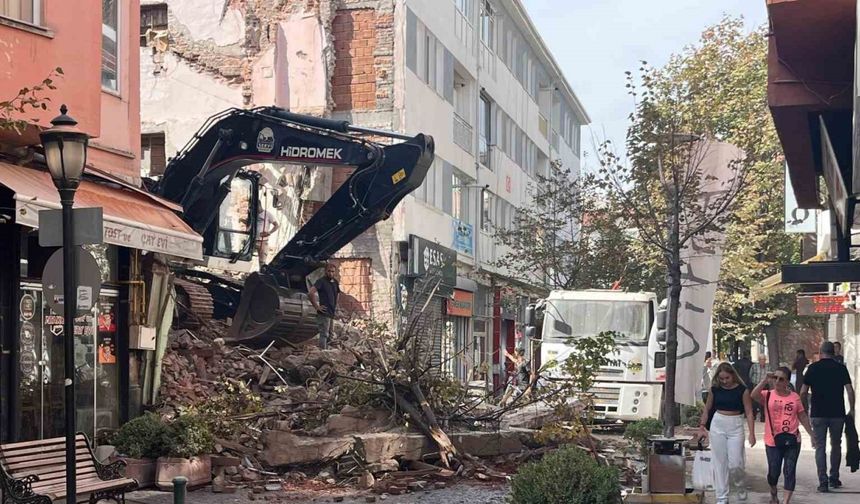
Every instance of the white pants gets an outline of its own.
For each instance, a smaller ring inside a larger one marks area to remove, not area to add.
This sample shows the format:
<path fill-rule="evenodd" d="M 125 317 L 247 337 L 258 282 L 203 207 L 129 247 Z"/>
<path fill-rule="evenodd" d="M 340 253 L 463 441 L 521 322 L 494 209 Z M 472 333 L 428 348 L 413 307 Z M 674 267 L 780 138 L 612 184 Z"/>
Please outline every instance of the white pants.
<path fill-rule="evenodd" d="M 724 415 L 716 412 L 712 420 L 710 434 L 710 443 L 714 457 L 713 461 L 714 467 L 714 484 L 717 504 L 724 504 L 728 503 L 730 487 L 738 487 L 743 484 L 745 435 L 744 426 L 745 418 L 743 414 L 735 416 Z"/>

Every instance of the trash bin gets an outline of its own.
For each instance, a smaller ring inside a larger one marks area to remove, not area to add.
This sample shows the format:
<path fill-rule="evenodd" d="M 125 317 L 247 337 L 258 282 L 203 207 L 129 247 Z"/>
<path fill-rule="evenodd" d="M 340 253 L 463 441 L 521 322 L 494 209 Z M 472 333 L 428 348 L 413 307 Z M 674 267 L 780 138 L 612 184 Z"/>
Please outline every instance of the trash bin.
<path fill-rule="evenodd" d="M 648 473 L 649 491 L 653 494 L 686 494 L 686 460 L 685 445 L 692 437 L 681 437 L 667 438 L 659 436 L 649 438 Z"/>

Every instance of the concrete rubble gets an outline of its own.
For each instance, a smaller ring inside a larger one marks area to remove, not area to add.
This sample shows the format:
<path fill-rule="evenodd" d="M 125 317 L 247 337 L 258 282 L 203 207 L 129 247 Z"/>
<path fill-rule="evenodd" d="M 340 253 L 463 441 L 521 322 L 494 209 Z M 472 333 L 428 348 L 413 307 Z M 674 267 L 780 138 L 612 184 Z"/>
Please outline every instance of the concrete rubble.
<path fill-rule="evenodd" d="M 363 397 L 345 388 L 346 377 L 362 376 L 362 357 L 344 340 L 340 349 L 322 350 L 312 346 L 254 349 L 224 344 L 220 337 L 226 327 L 209 324 L 194 330 L 176 329 L 171 333 L 170 345 L 163 361 L 159 413 L 170 417 L 182 409 L 198 405 L 223 392 L 223 383 L 243 383 L 263 401 L 261 410 L 240 418 L 242 428 L 228 439 L 218 437 L 213 464 L 213 492 L 234 492 L 240 488 L 249 488 L 252 501 L 256 494 L 319 485 L 349 485 L 358 489 L 391 495 L 446 487 L 453 479 L 504 480 L 520 465 L 551 450 L 553 446 L 542 446 L 538 434 L 540 426 L 555 419 L 550 407 L 530 405 L 507 413 L 494 427 L 475 430 L 475 425 L 461 425 L 445 421 L 445 432 L 463 461 L 446 468 L 435 438 L 405 422 L 403 416 L 373 401 L 369 404 L 349 404 L 349 400 Z M 625 450 L 599 442 L 602 451 L 597 455 L 624 470 L 624 480 L 633 482 L 637 469 Z"/>

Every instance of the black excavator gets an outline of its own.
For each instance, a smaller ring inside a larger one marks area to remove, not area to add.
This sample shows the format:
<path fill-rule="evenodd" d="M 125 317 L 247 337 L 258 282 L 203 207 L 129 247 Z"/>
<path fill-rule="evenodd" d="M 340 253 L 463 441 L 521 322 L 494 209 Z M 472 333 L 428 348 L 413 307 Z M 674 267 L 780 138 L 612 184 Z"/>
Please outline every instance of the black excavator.
<path fill-rule="evenodd" d="M 316 336 L 315 312 L 307 297 L 307 277 L 337 251 L 378 222 L 389 217 L 395 206 L 409 193 L 421 185 L 434 158 L 433 137 L 421 134 L 412 137 L 382 130 L 352 126 L 349 122 L 295 114 L 277 107 L 261 107 L 253 109 L 229 109 L 210 118 L 167 166 L 162 177 L 152 188 L 157 195 L 182 205 L 184 220 L 203 237 L 204 256 L 234 262 L 251 260 L 258 235 L 260 173 L 246 167 L 253 164 L 347 166 L 355 168 L 349 177 L 281 250 L 257 273 L 249 274 L 244 283 L 197 268 L 186 268 L 180 271 L 175 285 L 179 299 L 198 318 L 233 319 L 226 341 L 260 347 L 282 341 L 297 343 Z M 228 197 L 232 191 L 241 191 L 248 196 L 246 205 L 235 205 Z M 381 139 L 399 142 L 383 146 Z"/>

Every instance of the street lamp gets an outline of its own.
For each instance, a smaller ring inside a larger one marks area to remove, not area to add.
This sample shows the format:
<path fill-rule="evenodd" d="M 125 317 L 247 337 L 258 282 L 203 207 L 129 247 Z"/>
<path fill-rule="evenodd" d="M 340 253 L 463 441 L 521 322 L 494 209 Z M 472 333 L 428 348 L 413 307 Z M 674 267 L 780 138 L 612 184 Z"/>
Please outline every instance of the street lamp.
<path fill-rule="evenodd" d="M 75 502 L 76 490 L 76 424 L 74 319 L 77 313 L 77 301 L 76 249 L 73 238 L 73 205 L 75 192 L 79 184 L 84 170 L 89 136 L 76 127 L 77 122 L 67 114 L 67 105 L 62 105 L 60 109 L 61 114 L 51 121 L 52 127 L 40 133 L 46 161 L 54 183 L 58 190 L 62 209 L 64 306 L 64 324 L 63 328 L 64 340 L 66 467 L 66 502 Z"/>

